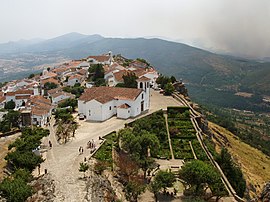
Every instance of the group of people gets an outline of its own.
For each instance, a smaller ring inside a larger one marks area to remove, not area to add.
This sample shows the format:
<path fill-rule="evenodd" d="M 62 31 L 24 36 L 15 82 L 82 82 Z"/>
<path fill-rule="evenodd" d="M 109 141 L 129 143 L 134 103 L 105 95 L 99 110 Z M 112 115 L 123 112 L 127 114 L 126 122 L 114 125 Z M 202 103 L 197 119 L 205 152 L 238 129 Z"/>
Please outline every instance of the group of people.
<path fill-rule="evenodd" d="M 96 145 L 94 141 L 94 139 L 90 140 L 92 141 L 88 141 L 87 146 L 88 149 L 89 147 L 92 151 L 93 148 L 95 150 L 96 149 Z"/>

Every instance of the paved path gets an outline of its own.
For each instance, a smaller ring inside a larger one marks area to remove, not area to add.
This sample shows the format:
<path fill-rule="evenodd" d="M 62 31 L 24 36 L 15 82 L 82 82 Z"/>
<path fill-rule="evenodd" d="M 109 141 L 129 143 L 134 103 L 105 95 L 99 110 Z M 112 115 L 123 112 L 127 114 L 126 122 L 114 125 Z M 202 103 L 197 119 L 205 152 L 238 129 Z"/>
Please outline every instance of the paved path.
<path fill-rule="evenodd" d="M 175 159 L 174 156 L 173 149 L 171 144 L 171 140 L 169 131 L 168 120 L 168 115 L 166 114 L 164 114 L 166 125 L 166 127 L 168 138 L 170 149 L 171 155 L 171 159 L 174 160 Z"/>
<path fill-rule="evenodd" d="M 84 175 L 78 171 L 79 167 L 79 163 L 84 161 L 84 158 L 88 158 L 90 155 L 90 151 L 86 147 L 88 141 L 94 139 L 95 143 L 99 145 L 99 136 L 103 136 L 113 131 L 116 131 L 124 127 L 125 123 L 132 121 L 132 119 L 124 120 L 118 119 L 115 117 L 112 118 L 101 123 L 81 121 L 78 119 L 79 127 L 75 134 L 75 138 L 66 144 L 60 145 L 56 142 L 54 123 L 54 119 L 52 119 L 49 128 L 50 132 L 50 136 L 44 139 L 44 144 L 48 145 L 49 139 L 52 143 L 52 148 L 48 150 L 48 152 L 44 153 L 44 157 L 46 160 L 41 166 L 41 174 L 44 173 L 44 169 L 51 173 L 55 183 L 55 196 L 56 194 L 55 202 L 65 201 L 70 202 L 79 202 L 86 201 L 84 198 L 86 194 L 85 186 L 85 182 L 79 178 Z M 168 106 L 179 106 L 179 102 L 169 96 L 160 95 L 157 91 L 151 91 L 151 95 L 150 100 L 151 100 L 149 114 L 160 109 L 164 109 Z M 82 146 L 84 150 L 83 154 L 79 155 L 79 147 Z"/>

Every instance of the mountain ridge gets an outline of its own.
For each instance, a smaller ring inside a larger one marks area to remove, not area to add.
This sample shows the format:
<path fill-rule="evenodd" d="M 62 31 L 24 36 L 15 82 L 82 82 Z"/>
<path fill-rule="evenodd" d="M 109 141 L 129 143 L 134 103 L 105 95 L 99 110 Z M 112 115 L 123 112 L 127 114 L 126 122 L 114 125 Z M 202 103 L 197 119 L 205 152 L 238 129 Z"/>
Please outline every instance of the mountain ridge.
<path fill-rule="evenodd" d="M 36 55 L 41 55 L 47 57 L 57 56 L 61 58 L 74 59 L 84 58 L 90 55 L 97 55 L 111 51 L 115 54 L 121 54 L 128 58 L 145 58 L 163 74 L 168 75 L 173 75 L 178 79 L 182 79 L 193 88 L 199 88 L 203 93 L 205 89 L 210 88 L 222 92 L 229 92 L 233 94 L 234 92 L 243 91 L 255 94 L 270 95 L 270 89 L 266 86 L 270 86 L 270 71 L 270 63 L 266 62 L 262 63 L 256 61 L 238 57 L 218 54 L 178 42 L 174 42 L 156 38 L 147 39 L 143 38 L 106 38 L 99 35 L 85 35 L 73 32 L 37 43 L 27 46 L 19 47 L 12 52 L 12 47 L 5 53 L 5 46 L 0 43 L 0 57 L 4 55 L 8 58 L 8 54 L 17 55 L 28 53 Z M 195 91 L 191 90 L 191 95 L 195 96 Z"/>

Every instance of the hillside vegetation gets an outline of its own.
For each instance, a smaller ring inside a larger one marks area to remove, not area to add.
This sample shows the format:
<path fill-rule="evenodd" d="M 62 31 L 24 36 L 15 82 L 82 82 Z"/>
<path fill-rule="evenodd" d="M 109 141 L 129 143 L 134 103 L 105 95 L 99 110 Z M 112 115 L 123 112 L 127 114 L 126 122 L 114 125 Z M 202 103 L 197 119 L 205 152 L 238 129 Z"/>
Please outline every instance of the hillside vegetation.
<path fill-rule="evenodd" d="M 260 151 L 243 142 L 236 136 L 224 128 L 217 125 L 209 121 L 209 127 L 213 135 L 213 139 L 216 144 L 216 150 L 220 150 L 222 146 L 227 148 L 239 166 L 241 166 L 241 170 L 243 171 L 245 178 L 247 182 L 247 186 L 249 190 L 249 193 L 251 198 L 261 193 L 263 186 L 266 182 L 270 180 L 270 157 L 264 154 Z"/>
<path fill-rule="evenodd" d="M 0 58 L 9 58 L 27 57 L 32 56 L 30 54 L 47 56 L 47 57 L 64 58 L 76 59 L 98 54 L 106 53 L 111 50 L 115 54 L 121 54 L 128 58 L 144 58 L 157 68 L 161 73 L 169 75 L 175 75 L 178 79 L 183 78 L 185 82 L 193 85 L 197 85 L 203 88 L 206 87 L 218 88 L 223 90 L 234 91 L 243 90 L 251 92 L 255 92 L 261 94 L 270 94 L 269 84 L 270 68 L 270 63 L 262 63 L 245 59 L 216 54 L 180 43 L 172 42 L 154 38 L 154 39 L 137 38 L 133 39 L 105 38 L 99 35 L 84 35 L 77 33 L 70 33 L 53 39 L 38 41 L 12 42 L 4 44 L 0 44 Z M 27 64 L 22 64 L 28 69 Z"/>

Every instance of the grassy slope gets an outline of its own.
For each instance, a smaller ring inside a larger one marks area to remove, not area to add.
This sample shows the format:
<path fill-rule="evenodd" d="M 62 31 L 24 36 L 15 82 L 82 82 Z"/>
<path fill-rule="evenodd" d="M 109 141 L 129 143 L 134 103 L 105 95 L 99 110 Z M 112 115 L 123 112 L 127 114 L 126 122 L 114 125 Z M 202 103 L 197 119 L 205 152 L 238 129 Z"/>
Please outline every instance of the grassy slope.
<path fill-rule="evenodd" d="M 243 142 L 237 137 L 225 129 L 213 123 L 209 122 L 209 127 L 213 132 L 215 137 L 220 141 L 217 145 L 217 150 L 220 150 L 220 146 L 226 146 L 236 161 L 241 167 L 247 181 L 248 188 L 254 187 L 255 189 L 253 192 L 251 189 L 250 194 L 252 198 L 255 194 L 259 194 L 261 191 L 265 182 L 270 181 L 270 157 L 264 154 L 260 151 L 250 146 Z"/>
<path fill-rule="evenodd" d="M 6 160 L 4 158 L 8 152 L 8 145 L 14 142 L 19 135 L 20 134 L 17 134 L 10 136 L 5 139 L 6 138 L 1 138 L 0 141 L 0 182 L 1 180 L 4 176 L 4 168 L 6 165 Z"/>

